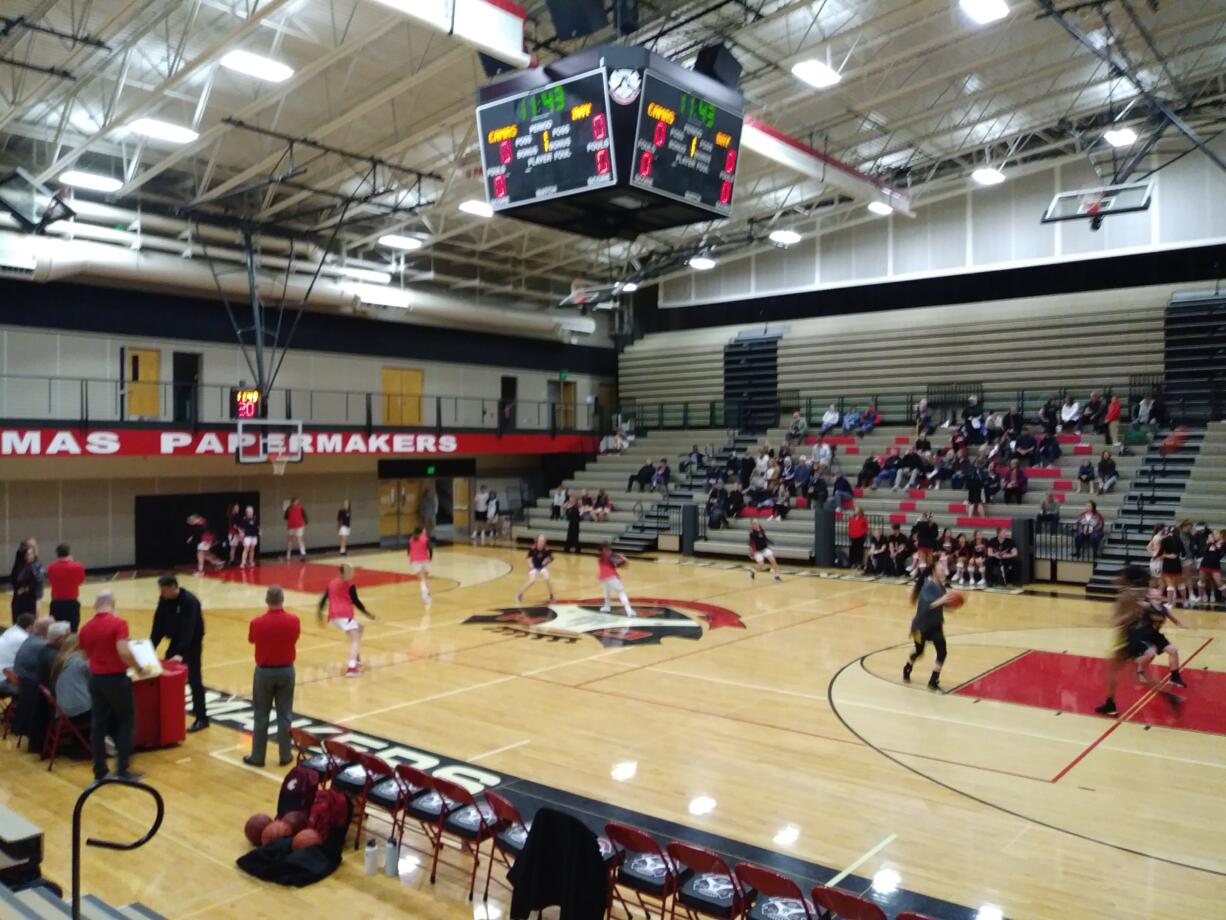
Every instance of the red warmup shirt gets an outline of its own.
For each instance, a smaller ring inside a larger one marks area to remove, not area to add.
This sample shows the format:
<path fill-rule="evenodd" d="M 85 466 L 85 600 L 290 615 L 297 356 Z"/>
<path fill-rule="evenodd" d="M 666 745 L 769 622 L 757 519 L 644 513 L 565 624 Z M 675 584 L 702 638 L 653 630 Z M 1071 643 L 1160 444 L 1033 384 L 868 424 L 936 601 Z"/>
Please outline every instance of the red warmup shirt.
<path fill-rule="evenodd" d="M 249 642 L 255 645 L 255 658 L 257 665 L 264 667 L 285 667 L 293 664 L 296 656 L 296 643 L 300 635 L 301 625 L 297 616 L 277 607 L 251 621 L 249 628 Z"/>
<path fill-rule="evenodd" d="M 1121 403 L 1117 401 L 1113 401 L 1108 404 L 1105 416 L 1105 421 L 1107 422 L 1118 421 L 1121 415 Z"/>
<path fill-rule="evenodd" d="M 128 667 L 116 650 L 117 641 L 129 639 L 129 628 L 127 622 L 110 612 L 98 612 L 84 625 L 80 628 L 78 640 L 80 649 L 86 654 L 91 674 L 104 675 L 125 673 Z"/>
<path fill-rule="evenodd" d="M 617 568 L 613 563 L 613 555 L 602 553 L 598 559 L 598 580 L 602 581 L 619 577 Z"/>
<path fill-rule="evenodd" d="M 76 600 L 79 596 L 79 588 L 85 579 L 85 567 L 80 563 L 71 559 L 58 559 L 47 567 L 47 576 L 51 586 L 51 600 Z"/>
<path fill-rule="evenodd" d="M 291 529 L 297 529 L 305 527 L 306 523 L 304 511 L 300 504 L 293 504 L 287 510 L 286 514 L 287 526 Z"/>
<path fill-rule="evenodd" d="M 850 538 L 861 538 L 866 536 L 868 532 L 868 521 L 867 516 L 853 515 L 848 522 L 848 532 Z"/>

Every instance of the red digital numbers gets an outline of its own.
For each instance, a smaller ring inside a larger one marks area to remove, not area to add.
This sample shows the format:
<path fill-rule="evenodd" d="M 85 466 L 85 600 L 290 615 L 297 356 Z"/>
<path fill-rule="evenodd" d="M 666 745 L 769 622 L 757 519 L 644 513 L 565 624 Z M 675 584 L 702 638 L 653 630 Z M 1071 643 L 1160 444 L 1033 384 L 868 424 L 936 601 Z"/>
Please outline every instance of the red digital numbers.
<path fill-rule="evenodd" d="M 504 198 L 508 196 L 507 184 L 505 175 L 500 175 L 493 176 L 493 189 L 495 198 Z"/>
<path fill-rule="evenodd" d="M 607 129 L 606 120 L 604 114 L 598 113 L 592 117 L 592 130 L 594 140 L 603 140 L 607 135 Z"/>
<path fill-rule="evenodd" d="M 602 176 L 608 174 L 611 169 L 611 164 L 608 149 L 596 150 L 595 159 L 597 174 Z"/>
<path fill-rule="evenodd" d="M 662 146 L 666 143 L 668 134 L 668 126 L 666 122 L 662 121 L 657 121 L 654 131 L 653 144 L 657 148 Z"/>
<path fill-rule="evenodd" d="M 510 140 L 504 140 L 500 143 L 499 150 L 501 163 L 505 165 L 510 164 L 513 158 L 513 152 Z"/>
<path fill-rule="evenodd" d="M 731 174 L 735 172 L 737 157 L 736 149 L 729 149 L 726 155 L 725 168 L 725 172 Z"/>
<path fill-rule="evenodd" d="M 721 188 L 719 202 L 725 205 L 730 204 L 732 196 L 733 184 L 731 181 L 723 181 Z"/>
<path fill-rule="evenodd" d="M 256 390 L 239 390 L 235 396 L 236 417 L 243 419 L 257 419 L 260 400 L 260 392 Z"/>
<path fill-rule="evenodd" d="M 650 178 L 653 168 L 654 157 L 652 151 L 644 151 L 640 157 L 638 168 L 639 175 L 644 178 Z"/>

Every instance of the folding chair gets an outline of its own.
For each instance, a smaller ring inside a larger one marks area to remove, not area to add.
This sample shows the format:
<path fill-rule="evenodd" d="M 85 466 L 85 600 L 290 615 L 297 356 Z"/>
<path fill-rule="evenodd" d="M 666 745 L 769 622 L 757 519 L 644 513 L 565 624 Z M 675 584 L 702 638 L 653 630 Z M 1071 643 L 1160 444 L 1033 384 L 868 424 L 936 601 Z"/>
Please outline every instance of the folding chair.
<path fill-rule="evenodd" d="M 399 826 L 400 817 L 408 797 L 408 792 L 396 777 L 391 766 L 376 756 L 358 751 L 359 764 L 366 771 L 367 783 L 361 799 L 363 807 L 357 813 L 356 838 L 360 840 L 367 816 L 367 808 L 372 806 L 388 814 L 392 829 L 392 836 L 399 842 L 396 831 Z M 358 805 L 355 799 L 355 810 Z"/>
<path fill-rule="evenodd" d="M 615 822 L 608 822 L 605 833 L 619 851 L 617 858 L 610 863 L 611 880 L 609 902 L 605 918 L 611 918 L 614 901 L 619 902 L 629 918 L 635 916 L 621 892 L 623 888 L 632 893 L 639 908 L 650 920 L 653 906 L 649 901 L 658 901 L 659 918 L 663 919 L 676 892 L 678 877 L 677 869 L 670 857 L 666 855 L 654 838 L 639 829 Z"/>
<path fill-rule="evenodd" d="M 807 920 L 817 920 L 818 914 L 812 902 L 805 898 L 799 886 L 789 878 L 777 872 L 752 864 L 742 862 L 735 866 L 734 873 L 746 896 L 750 908 L 746 920 L 768 920 L 775 916 L 787 916 Z"/>
<path fill-rule="evenodd" d="M 444 836 L 450 836 L 458 842 L 461 850 L 472 856 L 469 899 L 473 899 L 481 847 L 486 840 L 494 838 L 503 826 L 491 805 L 484 801 L 479 801 L 464 787 L 456 783 L 435 777 L 434 782 L 435 791 L 441 796 L 443 802 L 450 803 L 455 807 L 439 811 L 436 843 L 430 880 L 434 881 Z"/>
<path fill-rule="evenodd" d="M 12 668 L 4 668 L 3 672 L 7 683 L 13 688 L 13 695 L 8 697 L 0 717 L 3 723 L 3 739 L 7 740 L 16 712 L 20 683 L 20 678 Z M 21 742 L 18 737 L 18 747 Z"/>
<path fill-rule="evenodd" d="M 291 741 L 296 751 L 296 765 L 305 766 L 316 771 L 320 777 L 320 788 L 326 787 L 339 766 L 324 748 L 323 742 L 316 736 L 302 729 L 290 727 Z"/>
<path fill-rule="evenodd" d="M 493 836 L 490 859 L 487 865 L 487 877 L 483 897 L 485 902 L 488 898 L 493 866 L 496 860 L 500 862 L 509 870 L 514 860 L 523 850 L 530 828 L 530 823 L 526 823 L 515 806 L 502 796 L 492 791 L 485 791 L 484 797 L 502 827 L 501 831 Z"/>
<path fill-rule="evenodd" d="M 405 764 L 396 764 L 395 774 L 407 795 L 405 807 L 401 814 L 400 834 L 397 839 L 403 841 L 409 818 L 417 822 L 418 830 L 426 839 L 429 845 L 428 853 L 433 858 L 439 837 L 439 813 L 454 809 L 454 804 L 446 801 L 435 788 L 435 779 L 423 771 Z"/>
<path fill-rule="evenodd" d="M 79 742 L 88 756 L 92 756 L 92 747 L 71 718 L 65 714 L 53 695 L 46 686 L 39 684 L 39 690 L 54 713 L 54 720 L 47 732 L 44 742 L 42 756 L 49 761 L 48 771 L 52 770 L 59 751 L 60 742 L 65 730 Z"/>
<path fill-rule="evenodd" d="M 351 800 L 354 814 L 364 814 L 367 791 L 371 783 L 370 775 L 361 761 L 359 752 L 348 744 L 330 739 L 324 741 L 325 751 L 338 766 L 331 779 L 331 788 L 341 792 Z M 355 833 L 354 848 L 358 848 L 360 844 L 360 835 Z"/>
<path fill-rule="evenodd" d="M 863 897 L 833 887 L 815 886 L 811 892 L 814 903 L 825 912 L 826 917 L 837 917 L 841 920 L 887 920 L 886 915 L 878 905 Z"/>
<path fill-rule="evenodd" d="M 702 917 L 720 918 L 720 920 L 738 920 L 744 915 L 746 900 L 738 881 L 725 861 L 717 854 L 709 850 L 673 840 L 666 847 L 668 855 L 680 871 L 677 891 L 673 900 L 671 918 L 676 919 L 679 909 L 688 920 L 697 920 Z"/>

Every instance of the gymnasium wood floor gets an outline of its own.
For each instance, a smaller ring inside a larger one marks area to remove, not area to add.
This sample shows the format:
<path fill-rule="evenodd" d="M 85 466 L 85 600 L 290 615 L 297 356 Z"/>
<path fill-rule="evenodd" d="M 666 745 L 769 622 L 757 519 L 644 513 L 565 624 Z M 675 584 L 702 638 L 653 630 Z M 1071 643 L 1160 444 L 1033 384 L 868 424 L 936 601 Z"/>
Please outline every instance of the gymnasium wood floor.
<path fill-rule="evenodd" d="M 1093 717 L 964 692 L 938 695 L 899 680 L 911 610 L 903 586 L 817 578 L 749 579 L 745 571 L 680 565 L 676 558 L 634 562 L 623 573 L 631 596 L 711 603 L 739 614 L 745 628 L 706 629 L 699 642 L 680 638 L 610 649 L 589 635 L 574 642 L 532 641 L 463 620 L 512 605 L 527 570 L 522 553 L 508 548 L 456 547 L 436 554 L 434 604 L 427 613 L 411 581 L 362 588 L 363 598 L 380 619 L 367 630 L 362 679 L 342 679 L 343 639 L 314 622 L 315 595 L 291 591 L 288 606 L 303 615 L 297 711 L 488 768 L 867 877 L 892 868 L 905 888 L 974 908 L 991 903 L 1013 918 L 1171 918 L 1221 916 L 1226 887 L 1226 744 L 1221 733 Z M 246 815 L 272 810 L 282 770 L 243 767 L 246 737 L 217 724 L 177 748 L 138 755 L 136 765 L 168 798 L 163 833 L 137 854 L 88 851 L 83 887 L 118 905 L 137 899 L 170 917 L 281 917 L 290 914 L 447 918 L 506 916 L 506 893 L 495 888 L 488 908 L 465 900 L 462 873 L 444 867 L 434 887 L 420 870 L 401 879 L 363 878 L 360 854 L 349 854 L 337 876 L 303 891 L 257 883 L 236 869 Z M 1103 656 L 1108 642 L 1108 606 L 1074 599 L 975 593 L 948 621 L 950 651 L 943 682 L 948 689 L 1012 664 L 1022 652 Z M 52 772 L 13 750 L 4 756 L 3 801 L 47 830 L 46 874 L 68 884 L 70 806 L 90 775 L 85 765 L 63 761 Z M 252 672 L 245 623 L 260 610 L 264 587 L 189 577 L 183 583 L 202 597 L 208 621 L 204 680 L 214 689 L 247 696 Z M 1174 637 L 1192 661 L 1189 702 L 1205 714 L 1222 706 L 1222 698 L 1195 699 L 1226 666 L 1226 636 L 1215 614 L 1189 612 Z M 88 833 L 118 839 L 135 836 L 147 825 L 145 799 L 113 789 L 87 812 Z M 115 580 L 113 587 L 136 636 L 146 633 L 157 594 L 152 578 Z M 559 556 L 552 569 L 560 598 L 597 596 L 594 558 Z M 351 556 L 360 567 L 391 573 L 408 570 L 400 552 Z M 637 764 L 628 781 L 612 778 L 614 764 Z M 698 796 L 715 800 L 708 814 L 690 813 Z"/>

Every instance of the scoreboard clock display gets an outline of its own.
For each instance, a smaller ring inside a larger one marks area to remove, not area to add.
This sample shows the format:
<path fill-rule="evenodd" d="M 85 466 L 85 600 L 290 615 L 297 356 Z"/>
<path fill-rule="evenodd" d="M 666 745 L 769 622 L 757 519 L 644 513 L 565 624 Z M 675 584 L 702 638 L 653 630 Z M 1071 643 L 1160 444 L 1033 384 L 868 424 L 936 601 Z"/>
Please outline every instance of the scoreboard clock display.
<path fill-rule="evenodd" d="M 649 70 L 644 77 L 640 99 L 633 159 L 631 164 L 630 185 L 652 191 L 726 216 L 731 212 L 736 171 L 739 158 L 743 115 L 723 107 L 690 90 L 681 88 Z"/>
<path fill-rule="evenodd" d="M 495 210 L 567 196 L 617 184 L 617 173 L 613 147 L 606 72 L 603 67 L 478 106 L 477 115 L 487 201 Z"/>

